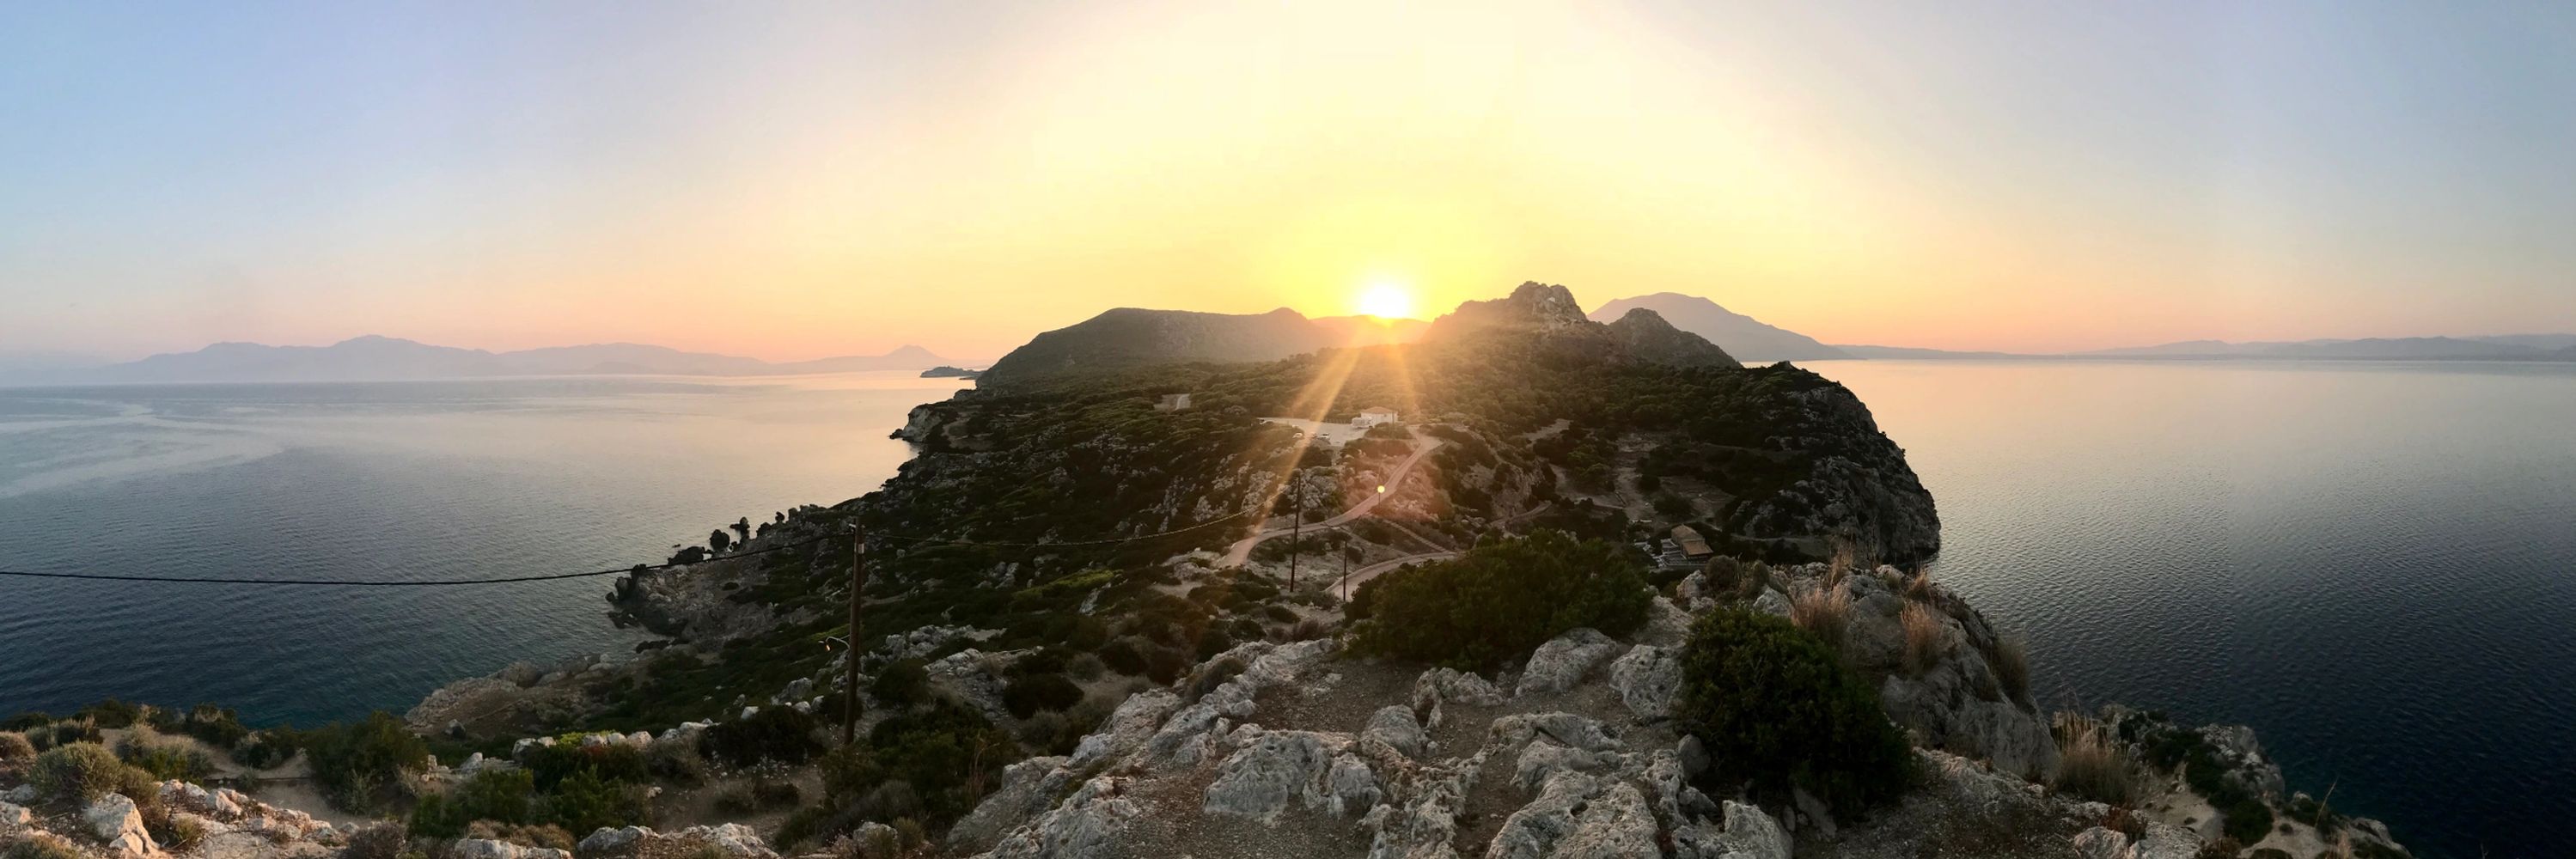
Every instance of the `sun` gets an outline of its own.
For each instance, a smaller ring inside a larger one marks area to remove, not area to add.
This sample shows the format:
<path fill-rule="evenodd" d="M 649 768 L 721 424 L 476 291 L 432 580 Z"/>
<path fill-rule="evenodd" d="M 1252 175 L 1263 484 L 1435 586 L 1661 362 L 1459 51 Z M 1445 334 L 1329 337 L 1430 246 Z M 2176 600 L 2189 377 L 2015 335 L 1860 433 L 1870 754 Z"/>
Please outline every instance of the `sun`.
<path fill-rule="evenodd" d="M 1356 301 L 1356 308 L 1360 314 L 1387 319 L 1398 319 L 1411 318 L 1414 308 L 1414 297 L 1405 284 L 1389 280 L 1377 280 L 1365 286 Z"/>

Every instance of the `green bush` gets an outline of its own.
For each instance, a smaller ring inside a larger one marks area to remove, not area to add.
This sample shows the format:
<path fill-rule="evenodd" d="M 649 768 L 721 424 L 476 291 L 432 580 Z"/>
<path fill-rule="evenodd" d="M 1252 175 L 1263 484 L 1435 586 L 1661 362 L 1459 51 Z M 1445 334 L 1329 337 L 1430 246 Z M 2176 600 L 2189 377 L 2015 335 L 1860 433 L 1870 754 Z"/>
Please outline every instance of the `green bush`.
<path fill-rule="evenodd" d="M 256 770 L 272 769 L 284 765 L 292 759 L 305 740 L 300 733 L 287 728 L 272 728 L 253 733 L 232 747 L 230 757 L 238 764 Z"/>
<path fill-rule="evenodd" d="M 922 662 L 913 658 L 890 663 L 871 682 L 869 693 L 880 702 L 899 707 L 907 707 L 923 703 L 929 696 L 928 674 Z"/>
<path fill-rule="evenodd" d="M 87 859 L 86 855 L 68 840 L 50 833 L 37 832 L 25 835 L 0 850 L 0 859 Z"/>
<path fill-rule="evenodd" d="M 648 807 L 642 787 L 604 779 L 593 770 L 583 770 L 564 779 L 541 803 L 541 819 L 570 831 L 588 833 L 601 828 L 613 828 L 641 824 L 647 821 Z"/>
<path fill-rule="evenodd" d="M 1109 641 L 1101 647 L 1097 655 L 1108 669 L 1129 676 L 1144 675 L 1147 667 L 1142 639 L 1127 637 Z"/>
<path fill-rule="evenodd" d="M 0 731 L 0 765 L 16 764 L 31 761 L 36 757 L 37 753 L 32 743 L 24 733 L 13 731 Z"/>
<path fill-rule="evenodd" d="M 1361 590 L 1370 607 L 1370 619 L 1360 626 L 1354 643 L 1361 652 L 1429 662 L 1463 670 L 1487 671 L 1527 655 L 1544 641 L 1573 628 L 1590 627 L 1615 636 L 1636 628 L 1645 618 L 1652 597 L 1625 548 L 1599 540 L 1578 540 L 1559 531 L 1541 531 L 1527 538 L 1507 540 L 1475 548 L 1457 559 L 1392 572 L 1366 583 Z"/>
<path fill-rule="evenodd" d="M 1002 768 L 1024 756 L 1015 740 L 972 709 L 942 701 L 930 707 L 890 718 L 873 728 L 864 742 L 842 747 L 826 757 L 822 768 L 828 805 L 838 810 L 811 821 L 811 835 L 826 839 L 868 820 L 890 823 L 904 817 L 920 817 L 940 829 L 972 809 L 982 790 L 998 783 Z"/>
<path fill-rule="evenodd" d="M 718 724 L 705 730 L 701 737 L 701 750 L 710 758 L 730 766 L 745 767 L 767 760 L 797 766 L 809 761 L 822 752 L 822 744 L 812 736 L 818 724 L 813 717 L 786 706 L 761 707 L 751 718 Z"/>
<path fill-rule="evenodd" d="M 1679 729 L 1700 739 L 1718 765 L 1713 771 L 1730 793 L 1734 783 L 1750 781 L 1756 789 L 1778 797 L 1794 786 L 1806 789 L 1839 810 L 1858 811 L 1899 797 L 1911 779 L 1913 756 L 1904 735 L 1888 721 L 1872 688 L 1842 665 L 1832 647 L 1781 618 L 1735 609 L 1718 609 L 1697 621 L 1682 656 L 1683 685 L 1676 715 Z"/>
<path fill-rule="evenodd" d="M 217 748 L 232 748 L 251 733 L 250 729 L 241 723 L 235 711 L 210 704 L 200 704 L 187 713 L 177 726 L 178 731 Z"/>
<path fill-rule="evenodd" d="M 1040 711 L 1063 711 L 1080 702 L 1083 696 L 1081 688 L 1062 674 L 1039 674 L 1012 679 L 1006 686 L 1003 693 L 1003 703 L 1014 717 L 1025 719 Z"/>
<path fill-rule="evenodd" d="M 587 770 L 609 780 L 643 783 L 652 780 L 651 767 L 641 749 L 622 743 L 609 743 L 587 747 L 578 743 L 559 743 L 533 746 L 521 753 L 520 761 L 533 776 L 535 790 L 550 791 L 571 775 Z"/>
<path fill-rule="evenodd" d="M 143 708 L 139 705 L 110 698 L 75 713 L 75 718 L 85 718 L 102 729 L 118 729 L 130 727 L 144 717 Z"/>
<path fill-rule="evenodd" d="M 481 820 L 517 824 L 529 822 L 533 818 L 535 787 L 532 773 L 525 769 L 481 771 L 444 794 L 433 794 L 422 797 L 412 810 L 409 820 L 409 831 L 419 836 L 437 838 L 461 838 L 469 824 Z"/>
<path fill-rule="evenodd" d="M 399 859 L 408 848 L 408 836 L 403 825 L 389 823 L 372 823 L 362 825 L 351 831 L 340 859 Z"/>
<path fill-rule="evenodd" d="M 310 733 L 305 739 L 306 753 L 313 770 L 313 776 L 325 799 L 344 811 L 368 811 L 409 793 L 409 775 L 419 771 L 429 755 L 428 746 L 396 717 L 378 710 L 356 724 L 331 724 Z"/>
<path fill-rule="evenodd" d="M 2269 834 L 2274 821 L 2274 816 L 2270 808 L 2258 798 L 2245 796 L 2239 798 L 2233 803 L 2219 809 L 2223 817 L 2223 831 L 2226 836 L 2246 844 L 2257 843 Z"/>
<path fill-rule="evenodd" d="M 186 747 L 178 743 L 161 740 L 145 729 L 136 728 L 120 741 L 114 751 L 119 760 L 143 770 L 162 780 L 200 781 L 215 772 L 214 760 L 203 751 Z"/>
<path fill-rule="evenodd" d="M 74 743 L 54 747 L 36 758 L 29 780 L 41 797 L 59 801 L 87 802 L 119 790 L 129 780 L 128 771 L 132 769 L 104 747 L 93 743 Z"/>

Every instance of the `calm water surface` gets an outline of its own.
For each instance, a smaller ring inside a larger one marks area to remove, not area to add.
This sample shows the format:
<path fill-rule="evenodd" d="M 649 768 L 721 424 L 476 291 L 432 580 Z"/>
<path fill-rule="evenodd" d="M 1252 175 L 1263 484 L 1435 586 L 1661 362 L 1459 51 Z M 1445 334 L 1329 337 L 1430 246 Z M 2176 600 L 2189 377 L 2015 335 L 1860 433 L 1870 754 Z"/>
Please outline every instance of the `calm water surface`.
<path fill-rule="evenodd" d="M 2576 816 L 2576 528 L 2576 366 L 2449 363 L 2076 363 L 1818 362 L 1812 368 L 1853 388 L 1901 446 L 1940 505 L 1946 545 L 1934 571 L 2004 625 L 2030 637 L 2042 701 L 2066 708 L 2114 702 L 2162 708 L 2189 720 L 2252 724 L 2289 773 L 2293 787 L 2388 821 L 2420 856 L 2576 856 L 2566 822 Z"/>
<path fill-rule="evenodd" d="M 0 390 L 0 566 L 20 570 L 283 578 L 440 579 L 565 572 L 662 561 L 676 542 L 700 542 L 719 525 L 805 503 L 832 504 L 875 489 L 909 454 L 887 435 L 915 404 L 944 398 L 961 384 L 892 373 L 749 380 L 557 379 L 357 384 L 135 386 Z M 604 622 L 606 578 L 471 588 L 244 587 L 0 579 L 0 712 L 71 709 L 108 696 L 178 705 L 210 700 L 238 707 L 249 721 L 312 724 L 381 708 L 401 712 L 438 685 L 521 660 L 552 660 L 590 652 L 626 656 L 640 636 Z"/>

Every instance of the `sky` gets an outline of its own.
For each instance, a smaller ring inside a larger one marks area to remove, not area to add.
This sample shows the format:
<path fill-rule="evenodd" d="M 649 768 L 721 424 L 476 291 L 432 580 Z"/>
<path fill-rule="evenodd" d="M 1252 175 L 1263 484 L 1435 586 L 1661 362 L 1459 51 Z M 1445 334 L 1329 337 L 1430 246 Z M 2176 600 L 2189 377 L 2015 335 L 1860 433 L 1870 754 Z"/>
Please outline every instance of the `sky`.
<path fill-rule="evenodd" d="M 317 345 L 367 333 L 494 349 L 627 340 L 780 359 L 881 352 L 906 343 L 981 359 L 1112 306 L 1346 315 L 1367 292 L 1405 294 L 1423 315 L 1530 280 L 1566 284 L 1589 305 L 1662 290 L 1694 294 L 1829 342 L 2046 352 L 2162 342 L 2576 331 L 2576 28 L 2567 3 L 1780 3 L 980 2 L 927 3 L 9 3 L 0 14 L 0 349 L 130 357 L 230 340 Z"/>

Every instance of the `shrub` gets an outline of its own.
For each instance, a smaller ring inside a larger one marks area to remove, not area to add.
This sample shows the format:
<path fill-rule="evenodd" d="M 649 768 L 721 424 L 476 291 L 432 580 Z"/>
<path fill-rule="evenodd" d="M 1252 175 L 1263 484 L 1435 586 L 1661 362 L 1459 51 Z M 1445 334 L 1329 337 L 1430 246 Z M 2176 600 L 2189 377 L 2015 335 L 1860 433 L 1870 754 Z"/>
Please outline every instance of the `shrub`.
<path fill-rule="evenodd" d="M 1135 676 L 1146 674 L 1147 665 L 1144 652 L 1151 647 L 1143 639 L 1131 636 L 1109 641 L 1098 650 L 1098 656 L 1107 668 L 1124 675 Z"/>
<path fill-rule="evenodd" d="M 2274 822 L 2274 816 L 2270 808 L 2259 798 L 2247 796 L 2219 809 L 2223 817 L 2223 830 L 2226 836 L 2246 844 L 2257 843 L 2269 834 Z"/>
<path fill-rule="evenodd" d="M 1541 531 L 1529 537 L 1505 540 L 1475 548 L 1457 559 L 1391 572 L 1373 580 L 1371 618 L 1358 629 L 1355 645 L 1362 652 L 1422 661 L 1465 670 L 1487 670 L 1524 656 L 1550 638 L 1576 627 L 1591 627 L 1615 636 L 1630 631 L 1643 622 L 1652 597 L 1625 548 L 1597 540 L 1578 540 L 1560 531 Z"/>
<path fill-rule="evenodd" d="M 95 724 L 87 721 L 55 723 L 51 725 L 29 729 L 26 734 L 32 745 L 39 751 L 77 743 L 103 743 L 103 734 Z"/>
<path fill-rule="evenodd" d="M 571 831 L 587 833 L 602 828 L 613 828 L 644 823 L 649 813 L 642 787 L 602 779 L 594 770 L 583 770 L 566 778 L 541 802 L 540 819 Z"/>
<path fill-rule="evenodd" d="M 1062 674 L 1039 674 L 1012 679 L 1003 691 L 1003 703 L 1014 717 L 1025 719 L 1039 711 L 1062 711 L 1080 702 L 1083 696 L 1081 688 Z"/>
<path fill-rule="evenodd" d="M 24 733 L 13 731 L 0 731 L 0 765 L 23 763 L 34 760 L 37 754 L 36 749 Z"/>
<path fill-rule="evenodd" d="M 926 702 L 929 692 L 929 678 L 924 664 L 918 659 L 905 659 L 890 663 L 872 680 L 869 689 L 871 696 L 884 703 L 898 707 L 907 707 Z"/>
<path fill-rule="evenodd" d="M 1804 588 L 1792 598 L 1789 619 L 1796 626 L 1812 634 L 1821 641 L 1837 649 L 1842 646 L 1852 604 L 1849 590 L 1837 585 Z"/>
<path fill-rule="evenodd" d="M 411 832 L 425 837 L 442 838 L 461 837 L 470 823 L 484 820 L 514 824 L 530 822 L 534 815 L 534 777 L 527 769 L 481 771 L 446 793 L 423 796 L 413 808 L 409 825 Z"/>
<path fill-rule="evenodd" d="M 701 737 L 701 749 L 709 758 L 733 767 L 749 766 L 765 760 L 798 766 L 811 760 L 822 751 L 822 744 L 812 736 L 818 722 L 811 716 L 786 706 L 763 707 L 750 718 L 716 725 L 705 730 Z"/>
<path fill-rule="evenodd" d="M 238 720 L 236 711 L 211 704 L 198 704 L 178 724 L 179 731 L 210 745 L 220 748 L 232 748 L 252 732 Z"/>
<path fill-rule="evenodd" d="M 653 774 L 642 750 L 624 743 L 589 745 L 574 743 L 558 743 L 550 746 L 543 745 L 533 746 L 523 752 L 520 761 L 532 775 L 534 788 L 539 791 L 550 791 L 571 775 L 587 770 L 611 781 L 646 782 Z"/>
<path fill-rule="evenodd" d="M 110 698 L 75 713 L 75 718 L 84 718 L 101 728 L 116 729 L 127 728 L 143 718 L 143 708 L 139 705 Z"/>
<path fill-rule="evenodd" d="M 1835 651 L 1811 634 L 1781 619 L 1738 609 L 1719 609 L 1696 621 L 1682 657 L 1683 687 L 1677 718 L 1682 731 L 1700 738 L 1718 765 L 1714 772 L 1726 780 L 1750 780 L 1756 788 L 1780 796 L 1792 786 L 1802 787 L 1839 809 L 1858 811 L 1899 796 L 1910 781 L 1913 757 L 1905 737 L 1888 721 L 1872 688 L 1841 665 Z"/>
<path fill-rule="evenodd" d="M 1938 660 L 1946 629 L 1943 615 L 1922 603 L 1908 602 L 1900 612 L 1899 619 L 1904 638 L 1903 667 L 1909 675 L 1919 676 Z"/>
<path fill-rule="evenodd" d="M 2128 806 L 2134 798 L 2136 785 L 2128 757 L 2123 748 L 2103 727 L 2093 720 L 2071 714 L 2062 714 L 2057 721 L 2060 768 L 2051 785 L 2056 791 L 2115 806 Z"/>
<path fill-rule="evenodd" d="M 2007 635 L 1998 640 L 1990 655 L 1990 663 L 2005 693 L 2013 700 L 2030 701 L 2031 672 L 2027 644 L 2019 636 Z"/>
<path fill-rule="evenodd" d="M 137 727 L 118 743 L 114 753 L 121 761 L 141 769 L 162 780 L 200 781 L 214 772 L 214 761 L 205 752 L 162 740 L 147 728 Z"/>
<path fill-rule="evenodd" d="M 302 743 L 301 735 L 289 729 L 273 728 L 253 733 L 232 747 L 230 757 L 238 764 L 256 770 L 270 769 L 284 765 L 292 759 Z"/>
<path fill-rule="evenodd" d="M 794 783 L 763 778 L 734 788 L 719 795 L 713 803 L 717 811 L 731 816 L 746 816 L 773 809 L 796 806 L 802 799 L 802 792 Z"/>
<path fill-rule="evenodd" d="M 400 859 L 408 846 L 408 837 L 404 827 L 398 824 L 380 822 L 361 825 L 350 832 L 339 859 Z"/>
<path fill-rule="evenodd" d="M 183 853 L 191 851 L 203 842 L 208 833 L 203 823 L 197 818 L 177 818 L 173 817 L 154 834 L 163 849 L 173 853 Z"/>
<path fill-rule="evenodd" d="M 1098 656 L 1090 653 L 1082 653 L 1067 661 L 1066 671 L 1072 677 L 1078 680 L 1093 680 L 1101 676 L 1106 670 L 1105 662 Z"/>
<path fill-rule="evenodd" d="M 697 743 L 674 739 L 656 741 L 647 747 L 644 754 L 646 768 L 653 777 L 683 785 L 694 785 L 704 781 L 708 773 L 707 761 L 700 751 Z"/>
<path fill-rule="evenodd" d="M 45 832 L 27 833 L 0 851 L 0 859 L 87 859 L 86 855 L 75 845 L 60 836 Z"/>
<path fill-rule="evenodd" d="M 924 819 L 942 827 L 968 812 L 998 780 L 1003 767 L 1023 756 L 1016 741 L 972 709 L 943 700 L 923 709 L 891 717 L 871 730 L 865 741 L 837 749 L 827 756 L 822 767 L 828 802 L 839 810 L 815 820 L 808 835 L 825 839 L 848 831 L 861 821 L 889 822 L 906 817 Z"/>
<path fill-rule="evenodd" d="M 313 777 L 327 801 L 344 811 L 370 811 L 390 798 L 408 794 L 409 775 L 419 770 L 430 753 L 425 744 L 392 715 L 378 711 L 356 724 L 332 724 L 316 730 L 306 737 L 306 753 L 313 770 Z"/>
<path fill-rule="evenodd" d="M 93 743 L 75 743 L 58 746 L 45 752 L 35 760 L 29 780 L 40 796 L 57 801 L 87 802 L 116 791 L 125 784 L 129 767 L 104 747 Z"/>

